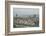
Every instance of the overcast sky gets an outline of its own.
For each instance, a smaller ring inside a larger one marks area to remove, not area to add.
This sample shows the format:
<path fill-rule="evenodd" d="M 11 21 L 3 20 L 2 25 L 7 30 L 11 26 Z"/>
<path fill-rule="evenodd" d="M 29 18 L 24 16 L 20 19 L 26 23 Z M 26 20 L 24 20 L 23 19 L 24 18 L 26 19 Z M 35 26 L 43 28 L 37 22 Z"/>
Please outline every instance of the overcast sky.
<path fill-rule="evenodd" d="M 39 9 L 37 8 L 38 9 L 30 8 L 13 8 L 13 16 L 16 16 L 17 13 L 19 16 L 26 15 L 30 15 L 39 14 Z"/>

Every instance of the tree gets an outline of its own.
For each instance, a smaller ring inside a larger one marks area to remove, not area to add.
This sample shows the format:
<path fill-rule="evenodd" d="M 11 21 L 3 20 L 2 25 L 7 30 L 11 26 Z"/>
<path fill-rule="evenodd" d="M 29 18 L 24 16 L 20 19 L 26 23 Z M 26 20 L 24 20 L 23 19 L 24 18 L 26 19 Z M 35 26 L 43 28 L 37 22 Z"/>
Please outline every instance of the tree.
<path fill-rule="evenodd" d="M 34 16 L 35 17 L 36 17 L 35 13 Z"/>
<path fill-rule="evenodd" d="M 16 13 L 16 21 L 17 19 L 18 13 L 17 15 Z"/>
<path fill-rule="evenodd" d="M 16 18 L 18 15 L 19 14 L 16 14 Z"/>

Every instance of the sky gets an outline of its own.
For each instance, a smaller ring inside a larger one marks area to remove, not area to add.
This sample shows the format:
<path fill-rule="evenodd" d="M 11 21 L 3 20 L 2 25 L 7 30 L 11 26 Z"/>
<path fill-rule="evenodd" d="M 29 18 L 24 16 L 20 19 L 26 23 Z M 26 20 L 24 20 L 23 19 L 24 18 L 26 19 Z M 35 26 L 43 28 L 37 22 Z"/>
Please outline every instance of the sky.
<path fill-rule="evenodd" d="M 19 16 L 26 15 L 30 15 L 39 14 L 39 9 L 37 8 L 13 8 L 13 16 L 16 16 L 17 13 Z"/>

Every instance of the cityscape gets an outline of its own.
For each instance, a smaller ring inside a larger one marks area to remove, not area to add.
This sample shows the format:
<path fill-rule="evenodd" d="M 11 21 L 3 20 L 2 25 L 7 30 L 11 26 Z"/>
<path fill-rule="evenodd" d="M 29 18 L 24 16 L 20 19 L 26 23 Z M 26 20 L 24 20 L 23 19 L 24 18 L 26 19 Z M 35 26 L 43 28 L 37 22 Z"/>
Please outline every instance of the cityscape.
<path fill-rule="evenodd" d="M 14 27 L 19 27 L 17 28 L 22 27 L 38 27 L 39 25 L 39 15 L 35 15 L 34 13 L 34 15 L 30 15 L 29 17 L 29 15 L 27 16 L 23 15 L 25 16 L 18 16 L 17 13 L 15 18 L 14 16 Z"/>
<path fill-rule="evenodd" d="M 13 8 L 13 26 L 14 28 L 18 28 L 31 27 L 39 27 L 39 9 L 38 8 L 34 9 L 36 8 Z"/>

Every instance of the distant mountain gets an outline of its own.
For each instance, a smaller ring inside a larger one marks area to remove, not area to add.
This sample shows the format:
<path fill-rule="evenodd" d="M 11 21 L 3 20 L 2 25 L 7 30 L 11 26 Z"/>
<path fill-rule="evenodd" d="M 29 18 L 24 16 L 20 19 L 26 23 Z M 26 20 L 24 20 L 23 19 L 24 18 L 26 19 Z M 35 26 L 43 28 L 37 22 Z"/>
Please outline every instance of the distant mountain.
<path fill-rule="evenodd" d="M 23 15 L 19 16 L 19 14 L 17 17 L 39 17 L 39 15 L 34 15 L 36 14 L 32 15 Z M 17 16 L 13 16 L 15 17 Z"/>

